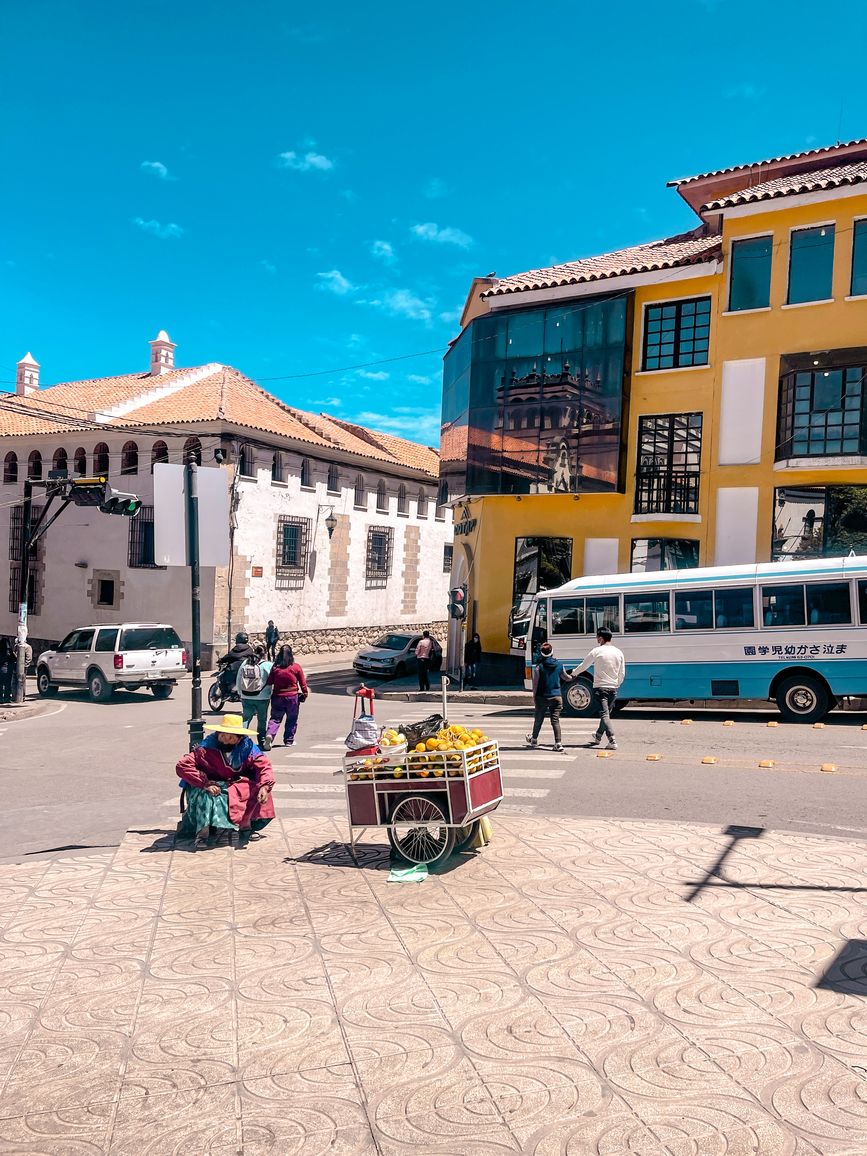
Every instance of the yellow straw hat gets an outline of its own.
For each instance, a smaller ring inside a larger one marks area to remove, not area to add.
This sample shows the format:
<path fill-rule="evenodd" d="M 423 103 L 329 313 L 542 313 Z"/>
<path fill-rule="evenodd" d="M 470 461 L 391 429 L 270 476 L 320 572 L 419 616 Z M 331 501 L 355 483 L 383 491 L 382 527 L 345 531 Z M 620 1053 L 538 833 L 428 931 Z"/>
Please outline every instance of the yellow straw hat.
<path fill-rule="evenodd" d="M 254 729 L 250 729 L 244 726 L 242 717 L 235 713 L 229 713 L 224 715 L 221 721 L 217 723 L 206 723 L 203 728 L 205 731 L 231 734 L 236 735 L 246 735 L 255 736 L 258 732 Z"/>

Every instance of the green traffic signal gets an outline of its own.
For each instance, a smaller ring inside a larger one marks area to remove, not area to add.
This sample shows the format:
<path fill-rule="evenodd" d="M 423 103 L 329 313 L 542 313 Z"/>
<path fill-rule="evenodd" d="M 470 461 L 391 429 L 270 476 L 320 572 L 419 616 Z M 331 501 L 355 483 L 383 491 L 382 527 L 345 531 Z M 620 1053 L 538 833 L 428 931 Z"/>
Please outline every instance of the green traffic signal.
<path fill-rule="evenodd" d="M 100 511 L 107 514 L 128 517 L 135 517 L 139 512 L 143 503 L 138 497 L 132 494 L 116 492 L 107 486 L 105 499 L 99 506 Z"/>

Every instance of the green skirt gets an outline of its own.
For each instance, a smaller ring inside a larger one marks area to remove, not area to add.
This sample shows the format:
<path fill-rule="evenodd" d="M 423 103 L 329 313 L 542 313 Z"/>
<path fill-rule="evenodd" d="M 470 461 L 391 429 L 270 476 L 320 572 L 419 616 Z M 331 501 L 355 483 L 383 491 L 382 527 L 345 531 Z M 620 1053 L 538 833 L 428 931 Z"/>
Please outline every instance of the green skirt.
<path fill-rule="evenodd" d="M 230 820 L 228 812 L 228 783 L 223 783 L 220 794 L 215 796 L 200 788 L 186 786 L 186 810 L 184 814 L 183 825 L 185 830 L 193 834 L 208 828 L 223 828 L 238 831 L 238 825 Z"/>

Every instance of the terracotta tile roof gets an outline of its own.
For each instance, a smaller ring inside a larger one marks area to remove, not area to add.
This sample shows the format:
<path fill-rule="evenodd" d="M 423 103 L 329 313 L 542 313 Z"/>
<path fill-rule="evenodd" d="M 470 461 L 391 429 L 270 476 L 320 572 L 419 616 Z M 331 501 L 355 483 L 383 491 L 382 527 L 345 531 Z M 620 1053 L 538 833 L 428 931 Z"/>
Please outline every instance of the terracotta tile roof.
<path fill-rule="evenodd" d="M 717 257 L 720 252 L 720 236 L 713 234 L 708 236 L 703 226 L 690 232 L 608 253 L 498 279 L 482 296 L 489 297 L 518 292 L 599 281 L 614 277 L 689 265 Z"/>
<path fill-rule="evenodd" d="M 777 198 L 858 184 L 867 181 L 867 161 L 859 161 L 814 171 L 787 175 L 742 189 L 710 202 L 702 207 L 702 211 L 722 209 L 737 205 L 758 202 Z"/>
<path fill-rule="evenodd" d="M 867 137 L 853 140 L 832 145 L 779 156 L 728 167 L 670 181 L 667 187 L 677 187 L 694 182 L 754 168 L 773 165 L 785 162 L 813 158 L 821 158 L 826 155 L 831 156 L 843 150 L 867 145 Z"/>
<path fill-rule="evenodd" d="M 300 442 L 325 451 L 336 449 L 389 466 L 400 466 L 424 473 L 434 480 L 439 476 L 439 457 L 432 448 L 323 415 L 308 413 L 285 404 L 232 367 L 214 364 L 170 371 L 156 377 L 146 373 L 66 383 L 44 387 L 23 398 L 13 395 L 0 396 L 0 438 L 53 433 L 144 428 L 172 433 L 222 421 L 230 425 Z M 94 425 L 95 414 L 103 416 L 98 425 Z"/>

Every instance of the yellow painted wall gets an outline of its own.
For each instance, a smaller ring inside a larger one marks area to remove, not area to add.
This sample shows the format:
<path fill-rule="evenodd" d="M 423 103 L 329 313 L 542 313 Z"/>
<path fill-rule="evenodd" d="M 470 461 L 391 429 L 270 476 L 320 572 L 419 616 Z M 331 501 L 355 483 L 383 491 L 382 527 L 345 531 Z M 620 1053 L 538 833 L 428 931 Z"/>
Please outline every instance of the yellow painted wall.
<path fill-rule="evenodd" d="M 486 650 L 508 653 L 507 623 L 512 597 L 516 536 L 561 536 L 573 538 L 572 577 L 581 575 L 586 537 L 619 539 L 619 570 L 629 570 L 632 538 L 665 537 L 698 539 L 701 565 L 714 565 L 716 491 L 723 486 L 758 486 L 760 491 L 756 559 L 770 559 L 774 487 L 783 485 L 867 482 L 865 467 L 774 470 L 779 362 L 781 354 L 867 345 L 867 297 L 848 302 L 854 220 L 867 215 L 867 195 L 824 200 L 805 207 L 783 208 L 777 200 L 759 214 L 723 221 L 723 265 L 718 275 L 672 281 L 661 271 L 658 283 L 635 290 L 633 358 L 627 431 L 628 443 L 623 494 L 494 496 L 473 499 L 466 503 L 477 522 L 475 533 L 456 541 L 456 556 L 464 556 L 468 564 L 471 607 L 475 601 L 475 624 Z M 641 415 L 702 411 L 703 427 L 699 522 L 677 516 L 635 522 L 633 516 L 638 420 Z M 640 367 L 644 306 L 648 303 L 705 295 L 713 297 L 708 367 L 642 373 Z M 762 459 L 753 465 L 717 466 L 720 399 L 723 361 L 756 357 L 768 358 L 764 395 L 755 400 L 764 407 Z M 789 235 L 791 228 L 835 222 L 834 301 L 784 309 L 788 281 Z M 774 238 L 770 310 L 727 315 L 728 258 L 732 239 L 771 232 Z"/>

